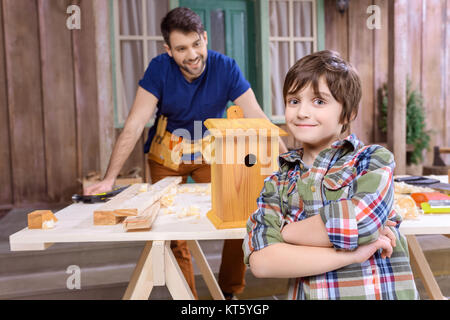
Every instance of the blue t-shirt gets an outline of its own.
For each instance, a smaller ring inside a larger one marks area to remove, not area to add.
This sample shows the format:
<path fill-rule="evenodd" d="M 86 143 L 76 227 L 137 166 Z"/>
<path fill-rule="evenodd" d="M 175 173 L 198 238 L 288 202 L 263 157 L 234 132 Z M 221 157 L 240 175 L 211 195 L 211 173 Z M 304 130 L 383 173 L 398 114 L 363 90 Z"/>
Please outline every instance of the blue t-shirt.
<path fill-rule="evenodd" d="M 249 89 L 250 85 L 243 75 L 235 60 L 217 52 L 208 50 L 206 66 L 201 76 L 190 83 L 184 77 L 175 61 L 166 53 L 152 59 L 143 77 L 139 82 L 140 86 L 154 95 L 158 100 L 155 124 L 149 131 L 148 138 L 144 147 L 145 154 L 149 151 L 151 143 L 156 131 L 156 125 L 161 114 L 168 118 L 166 130 L 172 133 L 175 129 L 183 128 L 190 132 L 191 140 L 199 137 L 194 137 L 194 121 L 202 121 L 202 136 L 206 130 L 203 121 L 209 118 L 222 118 L 228 101 L 233 101 Z"/>

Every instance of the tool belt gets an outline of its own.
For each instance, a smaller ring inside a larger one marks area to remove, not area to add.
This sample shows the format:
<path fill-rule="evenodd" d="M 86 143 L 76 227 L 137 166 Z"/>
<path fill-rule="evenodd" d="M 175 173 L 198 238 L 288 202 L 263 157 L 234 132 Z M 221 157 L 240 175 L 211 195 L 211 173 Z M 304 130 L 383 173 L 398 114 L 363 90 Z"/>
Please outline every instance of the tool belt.
<path fill-rule="evenodd" d="M 167 122 L 167 117 L 161 116 L 158 121 L 156 132 L 151 144 L 149 154 L 149 158 L 166 167 L 176 171 L 178 170 L 180 163 L 185 162 L 184 158 L 189 158 L 188 162 L 192 161 L 192 156 L 193 154 L 197 159 L 200 154 L 205 162 L 210 163 L 212 150 L 212 137 L 208 136 L 200 140 L 194 141 L 189 141 L 173 134 L 166 130 Z"/>

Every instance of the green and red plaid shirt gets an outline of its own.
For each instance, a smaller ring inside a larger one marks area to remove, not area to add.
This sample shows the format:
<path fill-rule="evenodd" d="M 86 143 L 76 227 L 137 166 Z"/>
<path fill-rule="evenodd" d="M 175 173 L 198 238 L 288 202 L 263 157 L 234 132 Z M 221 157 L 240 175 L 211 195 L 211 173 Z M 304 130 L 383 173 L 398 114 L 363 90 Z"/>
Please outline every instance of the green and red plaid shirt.
<path fill-rule="evenodd" d="M 336 249 L 353 250 L 359 246 L 375 241 L 378 237 L 378 230 L 389 219 L 397 222 L 397 227 L 391 228 L 398 239 L 391 258 L 381 259 L 381 249 L 368 260 L 361 264 L 352 264 L 340 269 L 317 275 L 290 280 L 289 299 L 419 299 L 411 269 L 406 239 L 398 230 L 402 217 L 393 210 L 394 193 L 393 172 L 395 165 L 392 153 L 378 145 L 364 146 L 353 133 L 345 139 L 334 143 L 331 147 L 320 152 L 312 167 L 308 168 L 302 161 L 303 149 L 295 150 L 279 156 L 280 170 L 265 180 L 264 187 L 257 201 L 258 208 L 250 217 L 247 223 L 247 234 L 244 240 L 244 261 L 248 266 L 250 253 L 262 249 L 272 244 L 282 242 L 281 230 L 286 224 L 305 219 L 319 213 L 324 222 L 331 242 Z"/>

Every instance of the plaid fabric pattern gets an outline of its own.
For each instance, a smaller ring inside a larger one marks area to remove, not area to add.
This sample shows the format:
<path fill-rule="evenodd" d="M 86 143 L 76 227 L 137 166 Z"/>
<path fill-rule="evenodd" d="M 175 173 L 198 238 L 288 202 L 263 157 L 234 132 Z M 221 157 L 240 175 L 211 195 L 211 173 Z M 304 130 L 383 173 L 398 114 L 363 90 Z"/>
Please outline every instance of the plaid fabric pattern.
<path fill-rule="evenodd" d="M 258 208 L 250 217 L 247 223 L 247 234 L 244 240 L 244 261 L 248 266 L 250 253 L 262 249 L 274 243 L 283 242 L 281 231 L 286 224 L 305 219 L 319 213 L 324 222 L 331 242 L 336 249 L 353 250 L 378 238 L 378 230 L 388 219 L 398 222 L 393 230 L 397 238 L 397 244 L 390 259 L 381 259 L 381 249 L 363 264 L 352 264 L 340 269 L 318 275 L 290 280 L 289 299 L 419 299 L 411 269 L 406 239 L 398 230 L 402 217 L 393 210 L 394 193 L 393 172 L 395 165 L 392 153 L 378 145 L 365 145 L 353 134 L 343 140 L 335 142 L 329 149 L 323 150 L 319 155 L 310 169 L 302 161 L 303 149 L 295 150 L 279 156 L 280 170 L 265 180 L 264 187 L 257 201 Z"/>

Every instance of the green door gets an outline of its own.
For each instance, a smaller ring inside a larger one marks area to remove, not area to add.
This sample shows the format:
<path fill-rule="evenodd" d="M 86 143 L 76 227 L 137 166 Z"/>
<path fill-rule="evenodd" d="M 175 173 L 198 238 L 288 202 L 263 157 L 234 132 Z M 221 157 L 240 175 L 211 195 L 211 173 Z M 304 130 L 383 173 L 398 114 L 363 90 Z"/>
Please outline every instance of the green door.
<path fill-rule="evenodd" d="M 239 0 L 219 0 L 215 1 L 207 0 L 180 0 L 179 5 L 183 7 L 189 7 L 198 14 L 201 18 L 208 34 L 208 49 L 220 52 L 234 59 L 238 64 L 242 72 L 253 88 L 256 87 L 255 72 L 256 68 L 254 56 L 255 58 L 255 36 L 253 19 L 254 9 L 253 1 Z"/>

